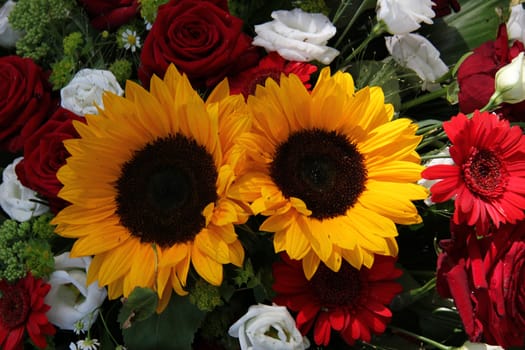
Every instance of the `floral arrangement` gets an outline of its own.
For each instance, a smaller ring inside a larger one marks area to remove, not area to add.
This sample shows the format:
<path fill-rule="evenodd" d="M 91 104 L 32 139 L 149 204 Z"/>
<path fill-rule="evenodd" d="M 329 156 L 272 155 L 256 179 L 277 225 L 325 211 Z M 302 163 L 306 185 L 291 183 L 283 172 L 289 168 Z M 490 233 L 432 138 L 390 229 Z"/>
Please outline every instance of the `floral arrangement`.
<path fill-rule="evenodd" d="M 525 139 L 523 132 L 525 105 L 525 9 L 521 1 L 495 0 L 276 0 L 272 1 L 210 0 L 0 0 L 0 348 L 8 350 L 25 348 L 56 349 L 517 349 L 525 347 Z"/>

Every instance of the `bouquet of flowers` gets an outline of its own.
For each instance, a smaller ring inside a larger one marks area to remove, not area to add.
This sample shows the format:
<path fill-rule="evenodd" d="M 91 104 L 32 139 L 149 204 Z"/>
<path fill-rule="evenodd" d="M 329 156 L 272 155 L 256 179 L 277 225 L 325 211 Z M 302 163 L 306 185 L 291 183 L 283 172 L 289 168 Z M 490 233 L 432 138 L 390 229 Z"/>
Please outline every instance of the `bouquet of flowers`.
<path fill-rule="evenodd" d="M 352 349 L 514 349 L 525 347 L 525 139 L 522 128 L 525 117 L 525 9 L 519 0 L 250 0 L 0 0 L 0 348 L 5 349 Z"/>

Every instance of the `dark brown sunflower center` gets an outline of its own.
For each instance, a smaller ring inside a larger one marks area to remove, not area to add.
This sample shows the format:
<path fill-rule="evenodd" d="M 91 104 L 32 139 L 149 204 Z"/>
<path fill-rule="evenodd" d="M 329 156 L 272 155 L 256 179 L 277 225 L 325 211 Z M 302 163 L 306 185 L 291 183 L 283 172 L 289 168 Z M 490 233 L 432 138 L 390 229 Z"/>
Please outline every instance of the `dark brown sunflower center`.
<path fill-rule="evenodd" d="M 475 149 L 468 159 L 463 165 L 463 177 L 466 184 L 470 191 L 483 198 L 491 199 L 500 197 L 505 191 L 508 174 L 502 161 L 499 156 L 492 151 L 488 150 L 479 150 Z"/>
<path fill-rule="evenodd" d="M 339 271 L 335 272 L 331 270 L 323 264 L 320 265 L 310 282 L 316 294 L 324 307 L 350 306 L 354 306 L 358 304 L 362 291 L 363 286 L 360 276 L 360 271 L 356 269 L 347 263 L 343 263 Z"/>
<path fill-rule="evenodd" d="M 306 203 L 308 209 L 312 211 L 312 217 L 321 220 L 342 215 L 354 205 L 365 188 L 367 173 L 363 157 L 358 151 L 356 146 L 347 139 L 347 137 L 334 131 L 326 131 L 318 129 L 299 131 L 293 134 L 284 142 L 277 147 L 274 159 L 270 166 L 270 174 L 273 180 L 287 198 L 294 197 L 301 199 Z"/>
<path fill-rule="evenodd" d="M 26 291 L 16 286 L 9 286 L 1 290 L 0 291 L 0 324 L 8 330 L 16 328 L 25 323 L 29 313 L 30 305 L 30 297 Z"/>
<path fill-rule="evenodd" d="M 117 211 L 121 224 L 127 228 L 133 235 L 140 238 L 142 242 L 155 243 L 164 247 L 192 240 L 195 236 L 205 225 L 205 219 L 202 214 L 203 209 L 211 202 L 215 202 L 217 198 L 216 189 L 217 171 L 212 157 L 203 146 L 181 134 L 177 134 L 155 140 L 134 153 L 130 160 L 122 166 L 121 174 L 116 184 L 117 196 Z"/>
<path fill-rule="evenodd" d="M 267 78 L 271 78 L 279 84 L 281 72 L 280 70 L 273 69 L 267 68 L 269 69 L 264 69 L 258 70 L 252 78 L 247 81 L 242 90 L 242 94 L 246 97 L 254 94 L 256 89 L 257 85 L 261 85 L 264 86 Z"/>

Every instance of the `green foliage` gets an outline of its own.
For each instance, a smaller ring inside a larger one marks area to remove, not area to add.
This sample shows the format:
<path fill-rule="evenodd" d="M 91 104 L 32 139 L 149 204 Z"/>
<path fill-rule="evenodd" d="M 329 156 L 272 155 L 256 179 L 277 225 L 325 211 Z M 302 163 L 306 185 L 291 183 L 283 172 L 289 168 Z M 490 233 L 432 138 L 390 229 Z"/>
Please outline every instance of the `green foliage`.
<path fill-rule="evenodd" d="M 44 215 L 22 223 L 9 219 L 5 220 L 0 227 L 0 279 L 4 279 L 8 281 L 14 281 L 25 276 L 28 270 L 32 272 L 36 277 L 44 277 L 49 275 L 53 271 L 54 265 L 53 255 L 48 239 L 53 236 L 53 226 L 49 225 L 50 215 Z"/>
<path fill-rule="evenodd" d="M 14 28 L 25 32 L 25 35 L 17 42 L 16 47 L 17 56 L 28 57 L 42 62 L 46 59 L 59 56 L 59 51 L 62 43 L 62 39 L 65 35 L 64 31 L 77 2 L 73 0 L 42 0 L 38 1 L 30 0 L 19 0 L 10 15 L 9 19 L 11 24 Z"/>
<path fill-rule="evenodd" d="M 327 16 L 329 15 L 330 11 L 330 10 L 327 6 L 324 0 L 295 0 L 291 2 L 293 6 L 301 9 L 306 12 L 315 13 L 322 13 Z"/>
<path fill-rule="evenodd" d="M 83 36 L 81 32 L 75 31 L 63 38 L 63 44 L 64 54 L 68 56 L 72 56 L 76 55 L 77 50 L 84 44 Z"/>
<path fill-rule="evenodd" d="M 150 317 L 144 320 L 132 323 L 131 327 L 123 330 L 125 346 L 129 349 L 154 350 L 158 349 L 169 350 L 188 350 L 192 349 L 192 343 L 196 332 L 199 328 L 207 313 L 200 310 L 190 302 L 188 297 L 183 297 L 176 295 L 172 295 L 169 303 L 165 310 L 160 314 L 154 314 Z"/>
<path fill-rule="evenodd" d="M 140 10 L 141 15 L 144 19 L 150 23 L 153 23 L 156 17 L 158 7 L 163 4 L 167 3 L 169 1 L 167 0 L 140 0 L 141 7 Z"/>
<path fill-rule="evenodd" d="M 126 329 L 132 326 L 134 322 L 144 321 L 153 315 L 158 303 L 157 293 L 151 289 L 148 288 L 136 287 L 128 297 L 124 303 L 119 313 L 118 318 L 121 328 Z"/>
<path fill-rule="evenodd" d="M 52 85 L 54 90 L 59 90 L 70 82 L 73 77 L 76 68 L 75 61 L 70 57 L 65 57 L 60 60 L 56 62 L 51 65 L 52 72 L 49 79 Z"/>
<path fill-rule="evenodd" d="M 127 80 L 131 78 L 132 73 L 133 69 L 133 66 L 131 62 L 125 59 L 119 59 L 115 61 L 109 66 L 109 69 L 115 76 L 118 82 L 122 84 Z"/>
<path fill-rule="evenodd" d="M 219 287 L 211 285 L 202 279 L 198 279 L 195 284 L 191 289 L 189 296 L 190 302 L 198 307 L 201 311 L 211 311 L 217 307 L 223 305 L 220 292 Z"/>

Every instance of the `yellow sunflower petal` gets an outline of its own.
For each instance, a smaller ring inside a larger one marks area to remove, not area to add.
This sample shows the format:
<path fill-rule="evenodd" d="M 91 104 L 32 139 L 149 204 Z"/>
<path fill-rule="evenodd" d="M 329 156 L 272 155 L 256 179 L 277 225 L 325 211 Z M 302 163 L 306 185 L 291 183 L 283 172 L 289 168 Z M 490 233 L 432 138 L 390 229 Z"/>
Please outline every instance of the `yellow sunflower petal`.
<path fill-rule="evenodd" d="M 221 284 L 223 277 L 223 269 L 222 265 L 203 253 L 196 247 L 194 246 L 192 250 L 192 264 L 195 269 L 201 277 L 211 284 L 217 286 Z"/>

